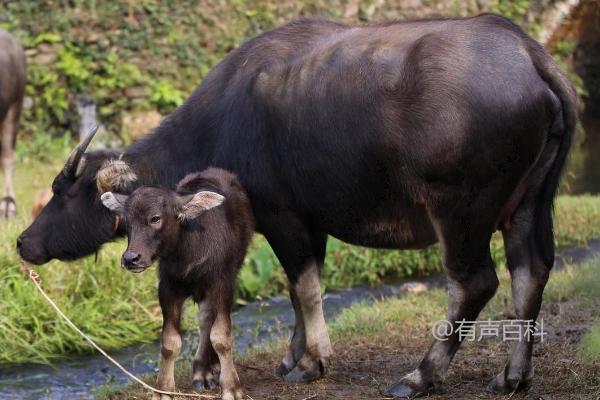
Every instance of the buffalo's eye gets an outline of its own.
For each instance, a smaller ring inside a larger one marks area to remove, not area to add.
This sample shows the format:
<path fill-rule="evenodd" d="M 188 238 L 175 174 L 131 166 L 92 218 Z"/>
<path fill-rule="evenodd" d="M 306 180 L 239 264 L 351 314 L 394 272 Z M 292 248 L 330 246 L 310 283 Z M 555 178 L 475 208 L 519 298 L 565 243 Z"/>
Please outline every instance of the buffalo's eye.
<path fill-rule="evenodd" d="M 161 217 L 157 215 L 150 217 L 150 224 L 155 225 L 159 224 L 161 221 Z"/>
<path fill-rule="evenodd" d="M 58 184 L 54 183 L 52 186 L 52 191 L 54 195 L 58 197 L 61 193 L 60 188 Z"/>

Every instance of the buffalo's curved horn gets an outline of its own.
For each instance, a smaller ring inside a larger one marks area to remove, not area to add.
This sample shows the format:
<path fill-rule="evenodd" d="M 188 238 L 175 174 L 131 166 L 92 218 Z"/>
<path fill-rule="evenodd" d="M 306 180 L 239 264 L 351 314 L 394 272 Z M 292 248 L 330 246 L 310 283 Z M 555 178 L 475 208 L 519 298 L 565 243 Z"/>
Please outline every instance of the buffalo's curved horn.
<path fill-rule="evenodd" d="M 88 146 L 98 130 L 98 126 L 96 126 L 90 130 L 90 131 L 83 140 L 71 153 L 63 169 L 64 175 L 71 178 L 74 177 L 79 163 Z"/>

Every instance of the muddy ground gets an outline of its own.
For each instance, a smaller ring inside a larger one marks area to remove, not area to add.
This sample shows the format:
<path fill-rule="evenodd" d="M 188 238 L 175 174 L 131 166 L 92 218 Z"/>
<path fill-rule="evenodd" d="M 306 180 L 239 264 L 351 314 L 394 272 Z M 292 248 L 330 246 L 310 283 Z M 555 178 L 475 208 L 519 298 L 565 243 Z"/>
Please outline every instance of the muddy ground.
<path fill-rule="evenodd" d="M 593 318 L 599 316 L 593 304 L 584 305 L 570 301 L 545 304 L 541 314 L 547 334 L 543 342 L 536 345 L 534 353 L 535 379 L 529 391 L 505 396 L 491 395 L 484 391 L 488 381 L 503 368 L 509 354 L 511 342 L 504 343 L 499 339 L 486 339 L 481 342 L 466 342 L 457 354 L 448 374 L 444 387 L 444 393 L 431 395 L 427 398 L 439 399 L 600 399 L 600 362 L 584 361 L 579 352 L 578 344 Z M 334 342 L 334 354 L 327 378 L 308 384 L 290 384 L 282 381 L 271 372 L 283 354 L 283 347 L 277 351 L 260 353 L 238 360 L 237 366 L 241 381 L 250 399 L 287 399 L 291 400 L 326 399 L 385 399 L 384 391 L 394 381 L 417 365 L 430 343 L 431 337 L 429 330 L 409 327 L 389 335 L 376 335 L 371 338 L 358 338 L 342 343 Z M 150 395 L 139 389 L 130 389 L 126 393 L 110 396 L 111 399 L 150 399 Z M 189 391 L 189 370 L 185 369 L 178 378 L 177 388 L 183 391 Z M 498 315 L 499 319 L 513 317 L 509 315 Z"/>

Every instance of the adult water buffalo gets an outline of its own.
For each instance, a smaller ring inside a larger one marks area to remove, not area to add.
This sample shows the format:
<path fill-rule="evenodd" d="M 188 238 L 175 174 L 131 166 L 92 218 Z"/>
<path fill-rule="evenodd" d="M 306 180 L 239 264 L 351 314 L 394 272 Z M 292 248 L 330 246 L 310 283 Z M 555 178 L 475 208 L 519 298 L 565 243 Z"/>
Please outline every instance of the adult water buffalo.
<path fill-rule="evenodd" d="M 508 19 L 490 14 L 472 18 L 402 22 L 356 27 L 318 19 L 301 19 L 256 37 L 229 54 L 204 80 L 197 90 L 152 133 L 120 153 L 103 151 L 83 154 L 89 139 L 79 146 L 53 184 L 54 197 L 16 243 L 23 258 L 38 265 L 52 258 L 74 259 L 91 253 L 122 232 L 109 212 L 99 203 L 100 191 L 127 191 L 144 183 L 172 186 L 187 173 L 214 165 L 237 173 L 250 196 L 259 232 L 265 235 L 288 275 L 296 322 L 289 349 L 276 371 L 288 381 L 308 381 L 321 377 L 333 352 L 323 317 L 319 280 L 328 234 L 354 244 L 384 248 L 421 248 L 440 241 L 449 290 L 448 321 L 474 320 L 499 285 L 488 245 L 495 229 L 502 229 L 511 277 L 517 318 L 524 320 L 536 319 L 553 258 L 552 202 L 573 134 L 576 114 L 574 89 L 545 50 Z M 418 367 L 389 389 L 396 396 L 418 395 L 438 388 L 460 343 L 456 330 L 446 340 L 435 341 Z M 506 367 L 488 387 L 505 393 L 528 385 L 533 377 L 531 340 L 517 343 Z"/>
<path fill-rule="evenodd" d="M 26 64 L 24 52 L 21 47 L 11 35 L 0 28 L 0 116 L 1 150 L 2 167 L 4 171 L 4 195 L 0 200 L 0 215 L 6 218 L 16 215 L 16 205 L 12 178 L 14 166 L 14 151 L 25 89 L 26 79 Z"/>

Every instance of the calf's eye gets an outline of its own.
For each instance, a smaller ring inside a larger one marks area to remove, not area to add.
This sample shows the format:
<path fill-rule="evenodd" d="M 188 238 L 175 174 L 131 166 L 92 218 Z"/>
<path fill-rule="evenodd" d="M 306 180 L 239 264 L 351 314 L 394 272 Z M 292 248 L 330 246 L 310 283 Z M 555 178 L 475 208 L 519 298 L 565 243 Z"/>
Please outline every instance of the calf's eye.
<path fill-rule="evenodd" d="M 156 215 L 152 217 L 151 216 L 150 223 L 154 225 L 159 224 L 161 220 L 160 216 Z"/>

